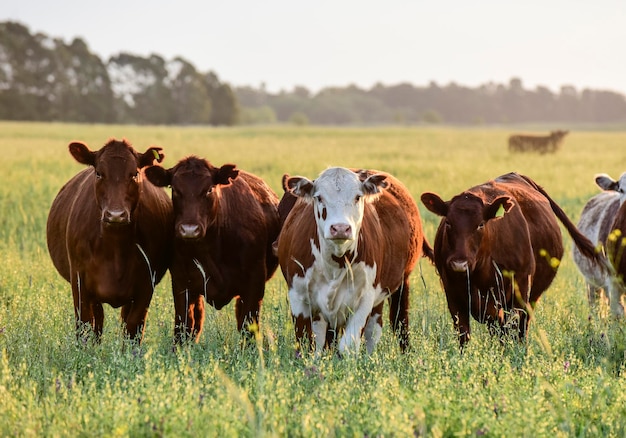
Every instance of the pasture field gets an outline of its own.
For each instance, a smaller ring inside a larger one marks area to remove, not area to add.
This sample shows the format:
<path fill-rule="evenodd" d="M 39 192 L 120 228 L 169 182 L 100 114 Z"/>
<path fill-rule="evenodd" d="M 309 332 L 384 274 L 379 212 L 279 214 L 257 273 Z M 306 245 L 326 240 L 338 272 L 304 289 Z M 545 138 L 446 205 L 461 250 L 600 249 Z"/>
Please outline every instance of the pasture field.
<path fill-rule="evenodd" d="M 582 280 L 571 258 L 569 236 L 564 237 L 568 249 L 554 283 L 539 301 L 526 344 L 489 338 L 486 328 L 472 321 L 473 338 L 461 355 L 442 289 L 434 268 L 424 258 L 412 276 L 411 314 L 411 352 L 402 355 L 386 323 L 377 352 L 340 359 L 330 354 L 317 360 L 307 354 L 297 358 L 285 283 L 279 270 L 268 283 L 256 344 L 243 346 L 236 328 L 232 303 L 219 313 L 207 306 L 207 321 L 200 342 L 172 352 L 173 308 L 168 274 L 156 289 L 148 317 L 143 345 L 136 349 L 120 337 L 119 311 L 106 306 L 102 343 L 79 345 L 74 334 L 71 291 L 50 262 L 45 241 L 45 226 L 49 206 L 61 186 L 83 166 L 75 162 L 66 149 L 71 140 L 82 140 L 96 150 L 112 137 L 129 139 L 139 151 L 155 144 L 164 147 L 166 168 L 190 153 L 206 157 L 215 165 L 231 162 L 264 178 L 280 196 L 283 172 L 314 177 L 329 165 L 377 168 L 394 174 L 407 185 L 416 200 L 423 191 L 434 191 L 446 199 L 474 185 L 512 170 L 527 174 L 546 189 L 576 223 L 585 201 L 598 192 L 592 177 L 601 171 L 617 177 L 626 169 L 626 132 L 577 131 L 573 129 L 556 155 L 511 155 L 507 149 L 508 128 L 326 128 L 262 127 L 226 129 L 191 127 L 152 127 L 1 122 L 0 127 L 0 436 L 214 436 L 218 437 L 297 436 L 433 436 L 626 436 L 626 323 L 609 317 L 606 306 L 589 309 Z M 439 219 L 420 206 L 428 239 L 432 242 Z"/>

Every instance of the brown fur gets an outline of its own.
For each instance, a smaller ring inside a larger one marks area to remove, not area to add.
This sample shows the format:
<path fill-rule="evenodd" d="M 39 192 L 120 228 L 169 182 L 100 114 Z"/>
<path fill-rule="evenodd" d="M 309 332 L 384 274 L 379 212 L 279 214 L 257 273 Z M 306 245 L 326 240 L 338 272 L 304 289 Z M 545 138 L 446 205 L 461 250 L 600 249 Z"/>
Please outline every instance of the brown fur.
<path fill-rule="evenodd" d="M 422 200 L 428 209 L 443 217 L 437 231 L 434 248 L 436 266 L 445 289 L 449 310 L 463 346 L 470 338 L 470 315 L 479 322 L 489 324 L 492 334 L 498 326 L 506 332 L 512 323 L 517 326 L 519 339 L 525 338 L 532 309 L 537 301 L 554 279 L 558 268 L 549 261 L 562 259 L 564 249 L 560 229 L 554 215 L 563 223 L 577 246 L 587 257 L 598 258 L 592 243 L 579 232 L 560 208 L 541 187 L 525 176 L 511 173 L 469 189 L 446 202 L 433 193 L 423 193 Z M 505 213 L 499 216 L 499 208 Z"/>
<path fill-rule="evenodd" d="M 172 185 L 175 220 L 175 236 L 173 263 L 170 269 L 175 307 L 175 341 L 180 343 L 186 336 L 198 340 L 203 328 L 205 301 L 219 310 L 236 298 L 235 310 L 238 330 L 248 330 L 248 324 L 257 324 L 266 282 L 276 270 L 278 263 L 270 245 L 278 238 L 280 226 L 277 208 L 278 199 L 274 192 L 260 178 L 228 164 L 218 168 L 198 157 L 188 157 L 169 170 L 156 166 L 146 170 L 148 177 L 157 185 Z M 197 236 L 183 235 L 198 232 Z"/>
<path fill-rule="evenodd" d="M 146 317 L 154 288 L 167 270 L 171 248 L 172 205 L 166 193 L 145 180 L 141 168 L 163 159 L 161 148 L 150 148 L 143 154 L 138 153 L 125 141 L 110 140 L 100 151 L 92 152 L 83 143 L 70 143 L 70 152 L 80 162 L 91 166 L 76 175 L 62 188 L 52 204 L 47 223 L 47 242 L 51 258 L 59 273 L 71 284 L 77 328 L 81 331 L 80 322 L 89 324 L 99 339 L 103 328 L 103 302 L 122 309 L 121 313 L 128 335 L 141 341 Z M 119 177 L 120 184 L 113 183 Z M 139 247 L 145 252 L 146 260 Z"/>

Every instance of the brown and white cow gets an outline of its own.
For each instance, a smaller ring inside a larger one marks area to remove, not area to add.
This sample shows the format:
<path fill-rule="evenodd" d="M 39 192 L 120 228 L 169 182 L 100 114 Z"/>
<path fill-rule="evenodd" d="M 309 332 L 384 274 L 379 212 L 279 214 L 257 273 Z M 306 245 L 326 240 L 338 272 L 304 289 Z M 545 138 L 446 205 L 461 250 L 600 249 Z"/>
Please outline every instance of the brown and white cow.
<path fill-rule="evenodd" d="M 600 261 L 602 256 L 596 252 L 592 243 L 580 233 L 558 205 L 552 200 L 546 192 L 528 177 L 513 172 L 464 191 L 447 202 L 434 193 L 423 193 L 421 200 L 430 211 L 442 217 L 434 242 L 435 263 L 444 287 L 450 312 L 462 346 L 470 339 L 470 315 L 477 321 L 488 324 L 492 335 L 498 327 L 506 331 L 517 325 L 519 339 L 525 338 L 532 309 L 542 294 L 549 286 L 556 275 L 559 262 L 564 252 L 561 232 L 555 216 L 563 223 L 577 246 L 585 256 Z"/>
<path fill-rule="evenodd" d="M 260 307 L 264 296 L 265 284 L 277 269 L 278 261 L 272 250 L 272 243 L 277 239 L 280 228 L 277 206 L 278 198 L 268 185 L 257 176 L 236 168 L 234 164 L 226 164 L 218 168 L 202 158 L 191 156 L 182 160 L 170 169 L 154 166 L 145 170 L 148 177 L 157 186 L 171 186 L 175 220 L 174 230 L 175 236 L 173 261 L 170 269 L 175 307 L 175 341 L 180 342 L 187 337 L 193 337 L 197 342 L 202 331 L 204 320 L 204 300 L 218 310 L 236 298 L 235 310 L 238 330 L 248 330 L 248 325 L 258 323 Z"/>
<path fill-rule="evenodd" d="M 538 152 L 542 154 L 549 153 L 553 153 L 559 150 L 563 141 L 563 138 L 570 132 L 568 131 L 556 130 L 558 131 L 553 131 L 547 136 L 524 134 L 511 135 L 508 140 L 509 150 L 512 152 Z"/>
<path fill-rule="evenodd" d="M 289 208 L 278 242 L 278 255 L 282 271 L 289 288 L 289 301 L 295 325 L 296 338 L 300 344 L 306 339 L 314 343 L 318 355 L 339 337 L 338 351 L 343 354 L 359 351 L 363 332 L 367 351 L 373 351 L 382 333 L 382 312 L 385 298 L 390 296 L 390 314 L 394 331 L 398 334 L 402 351 L 408 346 L 409 276 L 422 252 L 423 234 L 419 211 L 408 191 L 397 179 L 387 173 L 375 171 L 354 171 L 345 168 L 333 167 L 323 171 L 315 181 L 299 176 L 287 178 L 286 182 L 289 192 L 284 195 L 300 198 Z"/>
<path fill-rule="evenodd" d="M 159 147 L 150 147 L 143 153 L 139 153 L 126 141 L 111 140 L 98 151 L 91 151 L 85 143 L 74 142 L 69 145 L 69 151 L 78 162 L 89 166 L 63 186 L 52 204 L 47 221 L 47 242 L 50 255 L 57 270 L 71 285 L 78 331 L 82 330 L 81 323 L 90 324 L 98 340 L 103 330 L 103 303 L 122 308 L 121 315 L 127 332 L 131 338 L 141 341 L 148 309 L 155 287 L 167 270 L 171 251 L 172 204 L 167 194 L 144 179 L 143 168 L 163 159 L 164 155 Z"/>
<path fill-rule="evenodd" d="M 590 199 L 584 207 L 578 225 L 579 230 L 599 247 L 604 247 L 614 270 L 608 270 L 582 255 L 576 247 L 573 248 L 573 258 L 578 268 L 585 278 L 589 303 L 592 307 L 596 304 L 600 291 L 604 290 L 607 295 L 612 313 L 616 316 L 624 317 L 624 306 L 621 299 L 626 295 L 626 288 L 623 280 L 626 273 L 626 266 L 623 266 L 624 250 L 620 249 L 622 240 L 622 236 L 626 235 L 626 209 L 622 207 L 626 198 L 626 172 L 616 181 L 606 174 L 597 175 L 595 179 L 596 183 L 603 191 Z M 616 243 L 618 244 L 617 250 L 613 249 Z M 614 230 L 620 230 L 617 234 Z"/>

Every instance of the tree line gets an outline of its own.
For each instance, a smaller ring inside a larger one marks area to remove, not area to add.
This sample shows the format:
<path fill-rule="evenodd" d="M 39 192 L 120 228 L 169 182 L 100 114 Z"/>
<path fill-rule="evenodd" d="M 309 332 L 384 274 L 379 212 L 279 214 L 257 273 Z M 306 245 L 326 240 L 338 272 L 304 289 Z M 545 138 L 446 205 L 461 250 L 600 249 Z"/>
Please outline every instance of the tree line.
<path fill-rule="evenodd" d="M 378 84 L 369 89 L 352 86 L 341 88 L 325 88 L 315 95 L 303 87 L 296 87 L 292 92 L 267 93 L 262 85 L 257 89 L 250 87 L 237 88 L 235 92 L 242 109 L 242 118 L 252 123 L 280 122 L 326 124 L 414 124 L 429 123 L 484 124 L 527 123 L 545 122 L 558 124 L 571 123 L 626 123 L 626 99 L 624 95 L 612 91 L 585 89 L 580 92 L 571 86 L 562 86 L 557 94 L 540 85 L 533 90 L 525 89 L 520 79 L 514 78 L 507 84 L 490 83 L 474 88 L 464 87 L 453 83 L 443 86 L 433 82 L 424 88 L 405 83 L 389 86 Z"/>
<path fill-rule="evenodd" d="M 0 22 L 0 119 L 105 123 L 234 125 L 238 119 L 239 109 L 236 96 L 229 85 L 220 81 L 214 72 L 201 73 L 189 62 L 179 57 L 168 62 L 155 53 L 146 58 L 126 53 L 120 53 L 105 62 L 90 51 L 87 44 L 78 37 L 70 43 L 38 33 L 32 35 L 26 26 L 15 22 Z"/>
<path fill-rule="evenodd" d="M 315 94 L 304 87 L 294 87 L 292 91 L 268 92 L 263 85 L 256 88 L 251 86 L 233 87 L 219 79 L 215 72 L 199 72 L 191 63 L 180 57 L 167 61 L 157 54 L 144 57 L 122 52 L 105 61 L 90 51 L 88 45 L 79 37 L 69 43 L 40 33 L 32 34 L 25 25 L 9 21 L 0 23 L 0 119 L 105 123 L 225 125 L 266 123 L 321 124 L 411 124 L 434 123 L 476 124 L 529 123 L 537 122 L 558 123 L 626 123 L 626 96 L 609 90 L 578 89 L 565 85 L 556 93 L 545 87 L 526 89 L 519 78 L 512 78 L 508 84 L 489 83 L 473 88 L 451 83 L 443 86 L 434 82 L 422 87 L 406 83 L 391 85 L 377 84 L 368 89 L 355 86 L 325 88 Z"/>

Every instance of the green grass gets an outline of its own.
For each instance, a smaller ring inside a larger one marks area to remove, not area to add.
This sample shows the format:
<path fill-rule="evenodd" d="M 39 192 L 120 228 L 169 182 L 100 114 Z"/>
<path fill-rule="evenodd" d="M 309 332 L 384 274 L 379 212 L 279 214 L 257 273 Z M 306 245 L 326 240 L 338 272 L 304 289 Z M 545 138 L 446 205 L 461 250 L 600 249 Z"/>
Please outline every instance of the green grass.
<path fill-rule="evenodd" d="M 461 355 L 435 268 L 423 260 L 412 276 L 411 353 L 401 354 L 387 324 L 376 353 L 341 360 L 331 355 L 315 360 L 307 355 L 297 359 L 285 283 L 279 271 L 267 285 L 257 344 L 242 348 L 231 304 L 220 312 L 208 307 L 205 330 L 199 343 L 172 353 L 173 309 L 168 275 L 157 288 L 149 313 L 143 345 L 138 350 L 122 340 L 118 311 L 107 306 L 102 344 L 77 345 L 74 330 L 70 287 L 54 270 L 45 245 L 45 225 L 49 205 L 63 183 L 82 168 L 66 151 L 70 140 L 84 140 L 95 150 L 112 137 L 129 139 L 139 151 L 156 144 L 165 148 L 167 168 L 188 154 L 198 154 L 218 165 L 231 162 L 262 177 L 280 194 L 282 173 L 299 174 L 313 178 L 328 165 L 377 168 L 393 173 L 407 185 L 417 200 L 423 191 L 435 191 L 446 199 L 471 186 L 512 170 L 527 174 L 543 186 L 576 222 L 586 200 L 598 191 L 593 182 L 594 173 L 605 172 L 616 178 L 623 170 L 626 132 L 572 131 L 558 155 L 509 155 L 506 145 L 507 129 L 399 128 L 292 128 L 272 127 L 227 129 L 16 123 L 0 124 L 0 436 L 580 436 L 626 436 L 626 323 L 607 317 L 607 309 L 589 310 L 582 281 L 568 251 L 553 285 L 539 301 L 527 344 L 490 339 L 486 328 L 472 321 L 473 339 Z M 422 208 L 426 234 L 432 243 L 438 219 Z"/>

